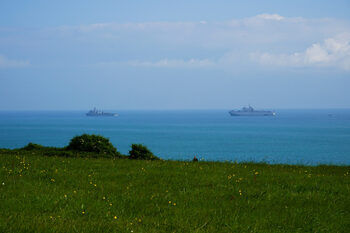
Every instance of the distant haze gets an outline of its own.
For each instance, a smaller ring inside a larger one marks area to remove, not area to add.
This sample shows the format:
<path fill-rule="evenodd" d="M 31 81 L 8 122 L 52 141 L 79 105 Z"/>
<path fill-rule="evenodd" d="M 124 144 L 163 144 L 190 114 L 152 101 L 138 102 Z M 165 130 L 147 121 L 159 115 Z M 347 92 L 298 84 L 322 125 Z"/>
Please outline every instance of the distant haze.
<path fill-rule="evenodd" d="M 249 104 L 257 108 L 350 108 L 350 2 L 345 0 L 325 1 L 294 1 L 289 3 L 285 1 L 247 1 L 243 4 L 232 1 L 146 1 L 142 2 L 120 1 L 60 1 L 56 2 L 23 0 L 19 3 L 12 1 L 0 1 L 0 110 L 85 110 L 95 107 L 105 109 L 223 109 L 239 108 Z"/>

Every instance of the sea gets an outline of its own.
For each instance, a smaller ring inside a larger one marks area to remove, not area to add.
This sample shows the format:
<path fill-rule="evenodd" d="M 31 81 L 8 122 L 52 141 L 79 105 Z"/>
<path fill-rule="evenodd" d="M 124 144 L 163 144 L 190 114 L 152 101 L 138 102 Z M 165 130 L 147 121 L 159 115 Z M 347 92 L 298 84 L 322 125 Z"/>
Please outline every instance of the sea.
<path fill-rule="evenodd" d="M 246 117 L 233 117 L 229 115 L 228 110 L 175 110 L 153 111 L 140 110 L 108 111 L 120 113 L 118 117 L 89 117 L 85 115 L 86 111 L 0 111 L 0 148 L 20 148 L 31 142 L 47 146 L 62 147 L 67 145 L 72 137 L 86 133 L 101 135 L 110 139 L 113 145 L 123 154 L 127 154 L 132 144 L 144 144 L 156 155 L 163 159 L 172 160 L 191 160 L 195 156 L 204 161 L 251 162 L 261 162 L 273 164 L 290 164 L 313 165 L 325 164 L 340 165 L 350 165 L 350 109 L 323 109 L 321 110 L 276 110 L 276 116 Z"/>

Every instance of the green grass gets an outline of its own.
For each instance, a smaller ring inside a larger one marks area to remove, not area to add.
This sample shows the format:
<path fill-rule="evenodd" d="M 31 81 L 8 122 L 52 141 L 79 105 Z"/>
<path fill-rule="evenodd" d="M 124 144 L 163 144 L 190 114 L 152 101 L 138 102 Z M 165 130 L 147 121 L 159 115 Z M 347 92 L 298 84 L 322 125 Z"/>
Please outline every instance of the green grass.
<path fill-rule="evenodd" d="M 230 163 L 208 162 L 148 161 L 121 159 L 70 158 L 38 155 L 31 151 L 12 151 L 2 150 L 0 156 L 0 232 L 218 232 L 350 232 L 350 166 L 319 166 L 315 167 L 245 163 Z"/>

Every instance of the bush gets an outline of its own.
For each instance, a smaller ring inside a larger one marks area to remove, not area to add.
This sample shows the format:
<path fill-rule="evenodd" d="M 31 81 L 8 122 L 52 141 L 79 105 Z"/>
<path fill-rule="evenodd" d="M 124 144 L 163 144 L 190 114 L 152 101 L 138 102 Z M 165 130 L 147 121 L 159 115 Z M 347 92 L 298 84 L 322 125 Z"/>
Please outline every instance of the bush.
<path fill-rule="evenodd" d="M 104 154 L 110 156 L 121 156 L 121 155 L 108 139 L 104 137 L 96 135 L 92 135 L 84 134 L 83 135 L 72 138 L 69 144 L 66 148 L 67 150 L 71 150 L 83 152 L 92 152 L 100 154 Z"/>
<path fill-rule="evenodd" d="M 141 144 L 132 144 L 132 148 L 129 152 L 129 158 L 132 159 L 150 160 L 158 160 L 159 158 L 152 153 L 147 147 Z"/>
<path fill-rule="evenodd" d="M 27 143 L 29 144 L 24 147 L 20 149 L 27 150 L 41 150 L 45 148 L 45 147 L 39 144 L 31 143 Z"/>

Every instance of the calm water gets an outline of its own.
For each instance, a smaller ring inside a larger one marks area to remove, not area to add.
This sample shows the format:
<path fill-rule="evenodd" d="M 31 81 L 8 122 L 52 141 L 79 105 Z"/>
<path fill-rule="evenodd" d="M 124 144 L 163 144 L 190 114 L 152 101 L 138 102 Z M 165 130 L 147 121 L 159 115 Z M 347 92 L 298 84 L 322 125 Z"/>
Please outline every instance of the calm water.
<path fill-rule="evenodd" d="M 72 137 L 84 133 L 92 133 L 107 136 L 120 152 L 127 153 L 132 143 L 141 143 L 147 146 L 157 155 L 165 159 L 189 160 L 195 155 L 205 160 L 236 161 L 263 161 L 274 163 L 307 164 L 311 165 L 324 164 L 350 164 L 350 110 L 279 110 L 276 117 L 231 117 L 226 110 L 215 110 L 210 111 L 119 111 L 120 117 L 86 117 L 84 112 L 0 112 L 0 148 L 17 148 L 33 142 L 48 146 L 66 146 Z"/>

